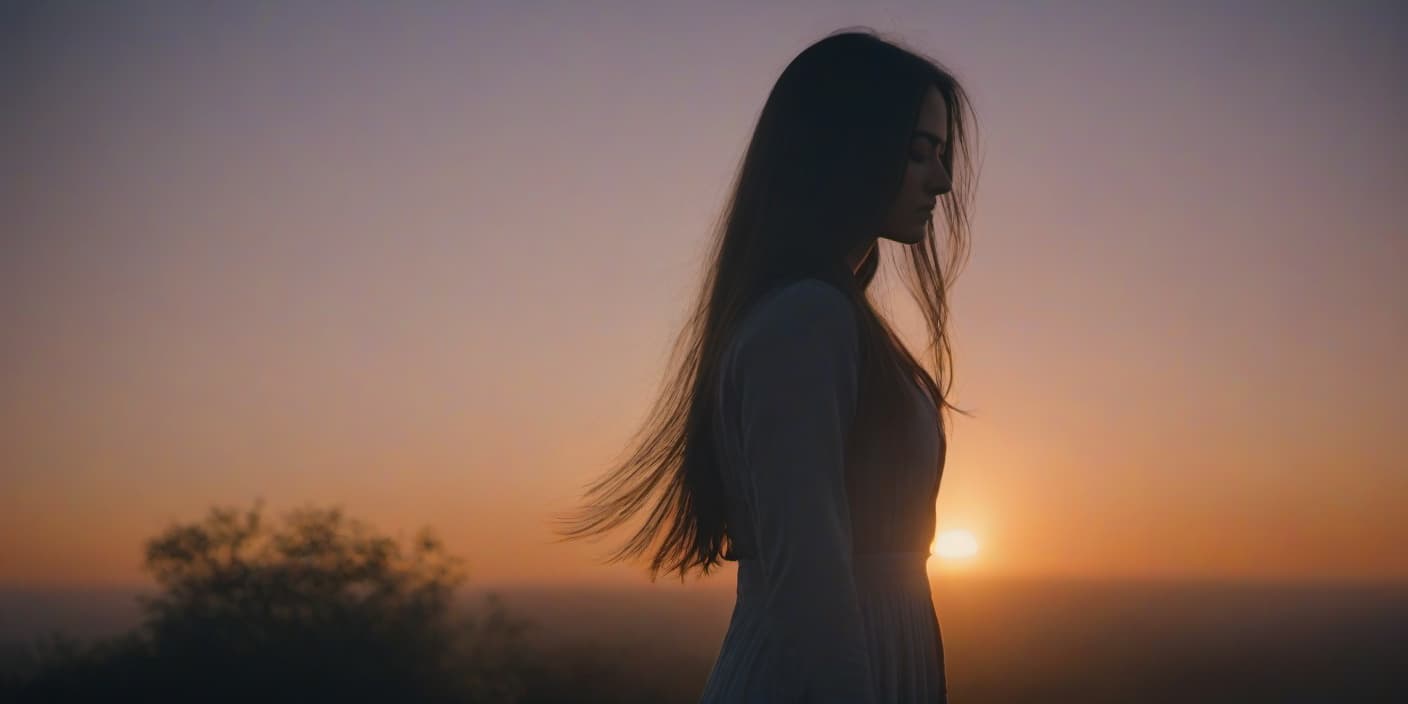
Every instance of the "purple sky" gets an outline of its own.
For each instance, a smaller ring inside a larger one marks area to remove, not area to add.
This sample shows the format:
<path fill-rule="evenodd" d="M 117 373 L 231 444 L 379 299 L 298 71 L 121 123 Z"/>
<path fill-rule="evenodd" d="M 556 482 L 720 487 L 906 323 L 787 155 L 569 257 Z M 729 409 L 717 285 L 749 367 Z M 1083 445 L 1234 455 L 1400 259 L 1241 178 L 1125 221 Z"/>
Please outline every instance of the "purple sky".
<path fill-rule="evenodd" d="M 965 83 L 977 109 L 981 156 L 972 256 L 953 293 L 957 404 L 977 414 L 954 427 L 939 506 L 939 528 L 971 530 L 983 547 L 972 563 L 934 569 L 1032 574 L 1407 577 L 1408 393 L 1408 9 L 1390 3 L 907 3 L 536 3 L 294 3 L 108 4 L 6 9 L 0 41 L 0 176 L 0 313 L 0 584 L 140 582 L 140 542 L 172 521 L 197 519 L 209 505 L 335 503 L 393 533 L 433 524 L 480 581 L 640 581 L 643 567 L 595 564 L 606 545 L 551 543 L 549 519 L 617 455 L 648 408 L 698 278 L 714 218 L 766 93 L 788 60 L 812 41 L 845 25 L 869 25 L 944 62 Z M 920 330 L 888 275 L 879 284 L 907 335 Z"/>

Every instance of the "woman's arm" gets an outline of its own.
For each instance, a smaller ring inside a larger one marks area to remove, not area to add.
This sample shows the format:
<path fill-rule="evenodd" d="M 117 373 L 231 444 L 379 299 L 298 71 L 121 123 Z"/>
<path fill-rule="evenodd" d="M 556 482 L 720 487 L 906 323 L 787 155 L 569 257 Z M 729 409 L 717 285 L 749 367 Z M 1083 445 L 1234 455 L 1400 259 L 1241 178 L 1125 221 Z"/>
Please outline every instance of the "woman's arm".
<path fill-rule="evenodd" d="M 852 533 L 844 479 L 845 435 L 855 416 L 858 379 L 858 337 L 854 309 L 843 293 L 820 280 L 801 280 L 762 303 L 754 329 L 740 341 L 735 364 L 745 474 L 752 487 L 755 538 L 766 581 L 765 609 L 781 648 L 781 661 L 789 690 L 809 702 L 873 702 L 867 643 L 852 570 Z"/>

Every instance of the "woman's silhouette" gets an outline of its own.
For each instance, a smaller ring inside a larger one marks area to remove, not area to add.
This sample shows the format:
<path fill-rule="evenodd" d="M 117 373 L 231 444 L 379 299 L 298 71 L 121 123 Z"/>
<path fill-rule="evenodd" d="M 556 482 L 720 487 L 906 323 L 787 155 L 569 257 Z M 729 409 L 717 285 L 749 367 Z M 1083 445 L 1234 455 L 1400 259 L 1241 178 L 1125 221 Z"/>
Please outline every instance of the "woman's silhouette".
<path fill-rule="evenodd" d="M 763 107 L 726 205 L 701 294 L 671 360 L 673 373 L 628 458 L 588 488 L 589 503 L 564 532 L 568 539 L 600 534 L 621 525 L 649 505 L 642 524 L 609 561 L 649 554 L 651 580 L 663 569 L 681 575 L 737 560 L 737 602 L 700 702 L 946 702 L 944 651 L 925 570 L 935 526 L 935 505 L 946 454 L 945 409 L 967 414 L 946 401 L 952 369 L 947 323 L 947 290 L 966 255 L 971 189 L 971 104 L 957 81 L 936 63 L 864 29 L 832 33 L 801 52 L 782 72 Z M 933 375 L 912 356 L 866 297 L 878 267 L 880 238 L 907 245 L 906 283 L 927 320 Z M 941 204 L 949 243 L 941 268 L 931 211 Z"/>

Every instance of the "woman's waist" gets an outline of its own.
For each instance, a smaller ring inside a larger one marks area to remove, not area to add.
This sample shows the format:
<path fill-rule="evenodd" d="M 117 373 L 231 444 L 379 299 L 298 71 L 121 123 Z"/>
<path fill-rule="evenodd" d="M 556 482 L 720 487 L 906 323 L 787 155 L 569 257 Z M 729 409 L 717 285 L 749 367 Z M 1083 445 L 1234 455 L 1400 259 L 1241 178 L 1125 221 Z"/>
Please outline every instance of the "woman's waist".
<path fill-rule="evenodd" d="M 857 589 L 861 591 L 905 589 L 915 588 L 928 592 L 927 560 L 932 556 L 928 550 L 904 550 L 854 553 L 851 558 L 852 571 Z M 749 556 L 738 556 L 738 588 L 740 595 L 764 588 L 767 568 L 760 559 Z"/>

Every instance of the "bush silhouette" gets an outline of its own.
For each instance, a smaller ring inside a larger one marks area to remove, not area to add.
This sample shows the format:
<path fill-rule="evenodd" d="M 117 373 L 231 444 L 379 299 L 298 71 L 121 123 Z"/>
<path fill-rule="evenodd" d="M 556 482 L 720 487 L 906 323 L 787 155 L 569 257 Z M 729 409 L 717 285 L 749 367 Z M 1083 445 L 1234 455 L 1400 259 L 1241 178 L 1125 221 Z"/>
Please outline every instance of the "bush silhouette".
<path fill-rule="evenodd" d="M 166 701 L 283 701 L 514 702 L 522 699 L 526 653 L 519 637 L 528 624 L 508 617 L 496 596 L 488 596 L 488 610 L 474 618 L 453 613 L 454 590 L 465 580 L 462 566 L 427 529 L 417 534 L 408 548 L 333 509 L 305 508 L 288 513 L 279 527 L 268 527 L 258 504 L 246 512 L 216 507 L 199 523 L 172 526 L 146 544 L 145 566 L 162 589 L 158 596 L 142 599 L 144 622 L 135 632 L 86 647 L 60 637 L 41 642 L 12 670 L 0 692 L 21 701 L 115 700 Z"/>

